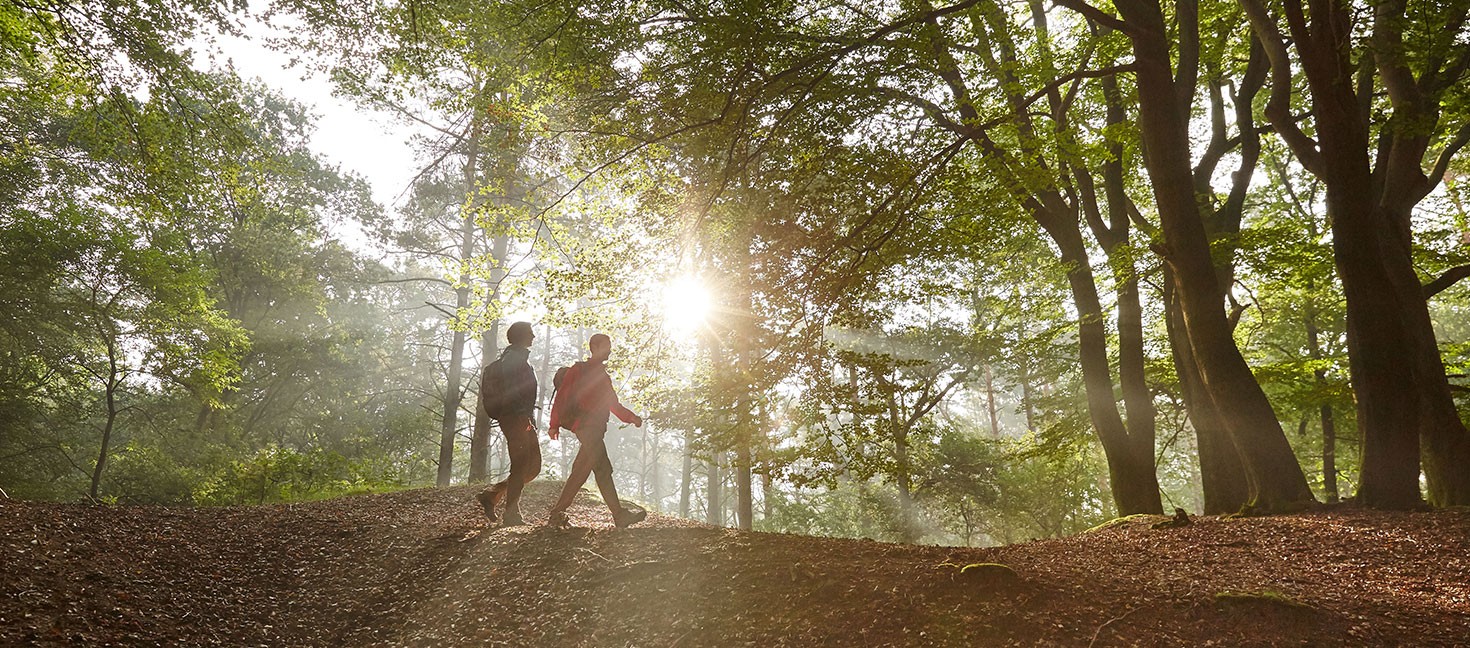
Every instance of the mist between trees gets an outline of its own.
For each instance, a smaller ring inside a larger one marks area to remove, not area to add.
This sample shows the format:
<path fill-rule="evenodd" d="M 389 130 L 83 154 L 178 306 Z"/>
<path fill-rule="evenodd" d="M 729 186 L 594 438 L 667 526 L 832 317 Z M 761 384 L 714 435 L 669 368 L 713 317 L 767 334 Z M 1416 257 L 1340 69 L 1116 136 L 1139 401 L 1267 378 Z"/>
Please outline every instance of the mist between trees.
<path fill-rule="evenodd" d="M 87 4 L 4 4 L 0 132 L 0 486 L 9 497 L 181 504 L 259 503 L 488 480 L 505 472 L 502 439 L 475 402 L 480 368 L 498 355 L 509 321 L 532 320 L 538 339 L 530 357 L 548 399 L 552 372 L 581 358 L 592 332 L 610 333 L 618 390 L 650 423 L 609 434 L 620 487 L 652 509 L 744 528 L 959 544 L 988 544 L 1067 534 L 1128 513 L 1286 511 L 1347 498 L 1378 508 L 1470 504 L 1470 435 L 1466 435 L 1470 234 L 1465 205 L 1470 2 L 1266 6 L 1258 2 L 1007 2 L 708 5 L 652 2 L 278 2 L 253 14 L 234 2 L 146 0 L 132 13 Z M 413 127 L 415 182 L 393 205 L 375 204 L 367 181 L 322 161 L 311 148 L 312 111 L 227 68 L 197 69 L 182 44 L 209 33 L 238 33 L 260 20 L 286 26 L 270 43 L 340 94 Z M 547 476 L 564 476 L 574 447 L 542 438 Z M 368 244 L 343 245 L 342 228 L 368 233 Z"/>

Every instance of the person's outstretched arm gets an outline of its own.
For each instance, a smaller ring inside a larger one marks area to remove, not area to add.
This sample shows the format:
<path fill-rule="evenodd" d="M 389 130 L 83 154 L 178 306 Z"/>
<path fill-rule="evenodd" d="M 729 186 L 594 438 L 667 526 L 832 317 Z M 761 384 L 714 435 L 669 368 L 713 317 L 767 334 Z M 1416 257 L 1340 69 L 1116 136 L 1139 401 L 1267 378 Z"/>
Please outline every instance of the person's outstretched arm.
<path fill-rule="evenodd" d="M 642 418 L 635 413 L 628 409 L 615 399 L 611 408 L 612 413 L 620 420 L 626 423 L 629 423 L 641 428 L 643 423 Z"/>

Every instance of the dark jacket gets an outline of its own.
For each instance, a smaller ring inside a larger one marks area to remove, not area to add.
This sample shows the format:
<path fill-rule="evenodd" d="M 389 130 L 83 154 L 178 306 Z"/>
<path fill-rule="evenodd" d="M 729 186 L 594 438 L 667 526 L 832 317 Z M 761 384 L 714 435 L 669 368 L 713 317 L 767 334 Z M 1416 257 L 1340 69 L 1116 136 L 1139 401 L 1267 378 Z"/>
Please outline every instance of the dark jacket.
<path fill-rule="evenodd" d="M 498 367 L 500 372 L 500 386 L 504 391 L 503 395 L 506 415 L 533 418 L 536 404 L 538 385 L 534 372 L 528 361 L 530 349 L 513 345 L 506 347 L 502 353 Z"/>

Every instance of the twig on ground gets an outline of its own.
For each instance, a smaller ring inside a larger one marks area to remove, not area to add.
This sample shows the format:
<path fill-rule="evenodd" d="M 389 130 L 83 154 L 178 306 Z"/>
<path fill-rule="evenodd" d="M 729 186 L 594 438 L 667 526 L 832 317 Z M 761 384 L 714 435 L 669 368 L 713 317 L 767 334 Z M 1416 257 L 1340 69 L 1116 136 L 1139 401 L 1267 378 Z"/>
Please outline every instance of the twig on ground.
<path fill-rule="evenodd" d="M 1119 616 L 1107 621 L 1097 628 L 1089 644 L 1089 648 L 1095 645 L 1104 630 L 1114 623 L 1118 622 L 1144 608 L 1140 606 L 1132 609 Z"/>

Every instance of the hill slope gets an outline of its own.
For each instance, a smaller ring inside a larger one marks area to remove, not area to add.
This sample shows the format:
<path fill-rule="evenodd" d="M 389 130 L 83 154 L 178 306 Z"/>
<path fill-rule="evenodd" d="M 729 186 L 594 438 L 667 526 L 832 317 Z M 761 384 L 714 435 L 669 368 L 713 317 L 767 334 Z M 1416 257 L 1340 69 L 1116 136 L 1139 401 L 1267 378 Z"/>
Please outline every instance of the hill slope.
<path fill-rule="evenodd" d="M 1147 521 L 1132 521 L 1080 536 L 990 549 L 941 548 L 731 531 L 655 515 L 632 530 L 614 531 L 601 504 L 586 495 L 572 512 L 575 529 L 485 528 L 468 487 L 347 498 L 307 504 L 209 509 L 86 506 L 0 501 L 0 645 L 154 644 L 223 645 L 575 645 L 618 646 L 793 645 L 1364 645 L 1453 645 L 1470 643 L 1470 512 L 1392 514 L 1352 510 L 1244 520 L 1201 518 L 1187 528 L 1154 530 Z M 559 483 L 537 482 L 528 491 L 524 509 L 539 523 Z M 960 574 L 959 565 L 1002 562 L 1016 571 L 982 567 Z"/>

